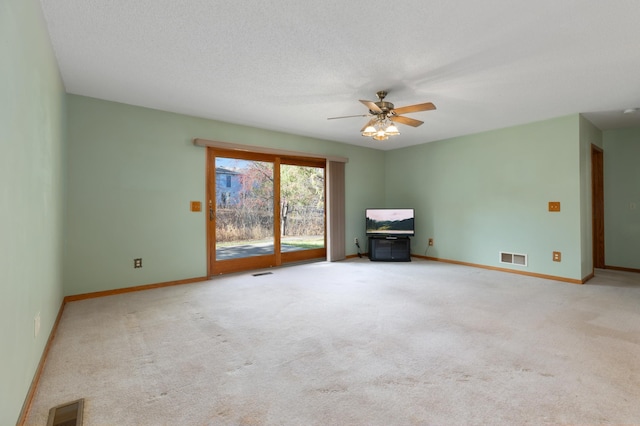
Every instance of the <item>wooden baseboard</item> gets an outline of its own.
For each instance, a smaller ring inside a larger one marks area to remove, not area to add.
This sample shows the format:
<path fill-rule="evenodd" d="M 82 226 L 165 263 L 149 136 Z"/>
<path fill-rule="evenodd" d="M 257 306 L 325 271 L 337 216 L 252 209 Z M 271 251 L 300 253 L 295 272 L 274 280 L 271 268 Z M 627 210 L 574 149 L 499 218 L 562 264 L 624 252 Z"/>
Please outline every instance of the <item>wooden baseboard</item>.
<path fill-rule="evenodd" d="M 590 280 L 591 279 L 595 276 L 595 271 L 592 271 L 591 273 L 584 277 L 583 276 L 582 282 L 583 284 Z"/>
<path fill-rule="evenodd" d="M 193 283 L 197 282 L 206 281 L 210 278 L 207 277 L 197 277 L 188 279 L 143 285 L 110 290 L 67 296 L 64 299 L 65 303 L 75 301 L 121 294 L 159 288 Z"/>
<path fill-rule="evenodd" d="M 39 381 L 47 359 L 48 354 L 54 338 L 57 332 L 58 326 L 62 316 L 66 302 L 63 300 L 59 309 L 59 311 L 51 331 L 48 338 L 30 386 L 26 395 L 20 415 L 16 424 L 20 426 L 24 425 L 25 423 L 35 395 Z"/>
<path fill-rule="evenodd" d="M 360 257 L 363 258 L 368 258 L 368 253 L 361 253 L 360 255 L 356 254 L 348 255 L 344 258 L 346 259 L 351 259 Z"/>
<path fill-rule="evenodd" d="M 575 284 L 583 284 L 588 278 L 584 280 L 574 279 L 563 277 L 549 275 L 515 270 L 511 269 L 478 264 L 459 261 L 412 254 L 413 257 L 436 261 L 441 262 L 473 267 L 497 271 L 510 273 L 527 276 L 552 280 L 565 282 Z"/>
<path fill-rule="evenodd" d="M 613 266 L 609 265 L 605 265 L 604 269 L 607 269 L 621 271 L 627 272 L 640 273 L 640 269 Z"/>

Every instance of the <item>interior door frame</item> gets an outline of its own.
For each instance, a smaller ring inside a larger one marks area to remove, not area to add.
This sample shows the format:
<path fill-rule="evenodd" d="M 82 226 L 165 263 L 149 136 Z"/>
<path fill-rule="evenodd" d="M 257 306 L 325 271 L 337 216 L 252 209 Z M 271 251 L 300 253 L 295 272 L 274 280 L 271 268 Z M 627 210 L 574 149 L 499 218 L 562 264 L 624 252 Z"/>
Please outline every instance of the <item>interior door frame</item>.
<path fill-rule="evenodd" d="M 605 257 L 605 243 L 604 220 L 604 163 L 603 159 L 604 151 L 598 146 L 591 144 L 591 168 L 592 198 L 592 237 L 593 259 L 593 268 L 606 268 Z"/>
<path fill-rule="evenodd" d="M 327 235 L 327 225 L 326 208 L 327 204 L 326 183 L 326 162 L 322 159 L 281 155 L 207 147 L 206 160 L 206 175 L 207 217 L 206 236 L 207 276 L 212 276 L 221 274 L 279 266 L 284 263 L 304 260 L 312 258 L 326 258 Z M 216 157 L 221 157 L 270 162 L 274 165 L 273 211 L 274 253 L 272 254 L 225 260 L 216 262 L 215 256 L 216 250 L 216 195 L 215 191 L 216 173 L 215 161 Z M 280 164 L 321 167 L 325 170 L 324 203 L 324 248 L 286 253 L 281 253 L 280 196 Z"/>

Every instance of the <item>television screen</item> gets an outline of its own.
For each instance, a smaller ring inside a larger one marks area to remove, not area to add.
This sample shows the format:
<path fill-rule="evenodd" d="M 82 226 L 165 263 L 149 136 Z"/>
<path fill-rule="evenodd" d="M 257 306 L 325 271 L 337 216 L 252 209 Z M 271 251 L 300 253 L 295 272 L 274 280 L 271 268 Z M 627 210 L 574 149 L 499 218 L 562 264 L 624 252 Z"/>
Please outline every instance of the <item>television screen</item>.
<path fill-rule="evenodd" d="M 367 236 L 414 236 L 414 209 L 408 208 L 370 208 L 365 210 L 366 226 L 366 232 Z"/>

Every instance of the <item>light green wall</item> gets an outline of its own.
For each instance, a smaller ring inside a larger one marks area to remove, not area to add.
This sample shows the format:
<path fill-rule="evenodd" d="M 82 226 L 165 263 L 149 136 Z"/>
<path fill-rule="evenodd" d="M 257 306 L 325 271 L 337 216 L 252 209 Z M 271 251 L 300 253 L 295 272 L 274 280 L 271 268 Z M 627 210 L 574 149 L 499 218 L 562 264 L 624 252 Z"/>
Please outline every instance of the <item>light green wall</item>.
<path fill-rule="evenodd" d="M 581 256 L 581 198 L 579 128 L 578 114 L 544 121 L 440 141 L 388 152 L 386 158 L 386 190 L 388 206 L 399 205 L 416 208 L 416 236 L 412 242 L 412 253 L 482 265 L 508 268 L 572 279 L 582 279 Z M 528 267 L 520 267 L 499 263 L 499 251 L 528 254 Z M 561 201 L 561 213 L 548 213 L 548 201 Z M 562 252 L 562 262 L 552 262 L 552 251 Z M 431 236 L 436 244 L 427 251 L 427 241 Z"/>
<path fill-rule="evenodd" d="M 64 191 L 63 187 L 64 127 L 65 117 L 63 88 L 45 27 L 38 0 L 3 0 L 0 4 L 0 168 L 1 196 L 0 203 L 0 425 L 10 425 L 16 423 L 26 395 L 62 301 L 62 247 Z M 38 337 L 34 338 L 34 318 L 39 311 L 41 320 L 41 329 Z"/>
<path fill-rule="evenodd" d="M 196 137 L 220 141 L 271 147 L 308 153 L 349 157 L 346 167 L 346 234 L 347 254 L 355 254 L 354 237 L 364 238 L 363 212 L 366 206 L 383 204 L 384 170 L 384 152 L 376 150 L 191 117 L 73 95 L 68 95 L 68 180 L 67 249 L 64 263 L 65 293 L 69 295 L 206 276 L 206 255 L 205 212 L 193 213 L 189 211 L 190 200 L 205 201 L 205 148 L 193 146 L 192 139 Z M 137 257 L 143 258 L 143 269 L 134 269 L 132 260 Z"/>
<path fill-rule="evenodd" d="M 604 132 L 604 187 L 605 209 L 605 265 L 636 269 L 640 269 L 640 168 L 638 164 L 640 160 L 640 128 L 611 130 Z"/>

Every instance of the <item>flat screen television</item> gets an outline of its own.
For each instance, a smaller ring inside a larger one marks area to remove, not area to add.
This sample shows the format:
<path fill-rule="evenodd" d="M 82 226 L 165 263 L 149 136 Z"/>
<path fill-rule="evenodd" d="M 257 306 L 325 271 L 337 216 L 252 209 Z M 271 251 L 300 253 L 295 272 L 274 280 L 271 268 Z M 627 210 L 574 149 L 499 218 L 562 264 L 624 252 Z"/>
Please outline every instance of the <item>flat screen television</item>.
<path fill-rule="evenodd" d="M 415 232 L 414 224 L 415 222 L 415 213 L 413 208 L 369 208 L 365 210 L 366 228 L 366 236 L 387 236 L 391 237 L 408 236 L 414 236 Z"/>

